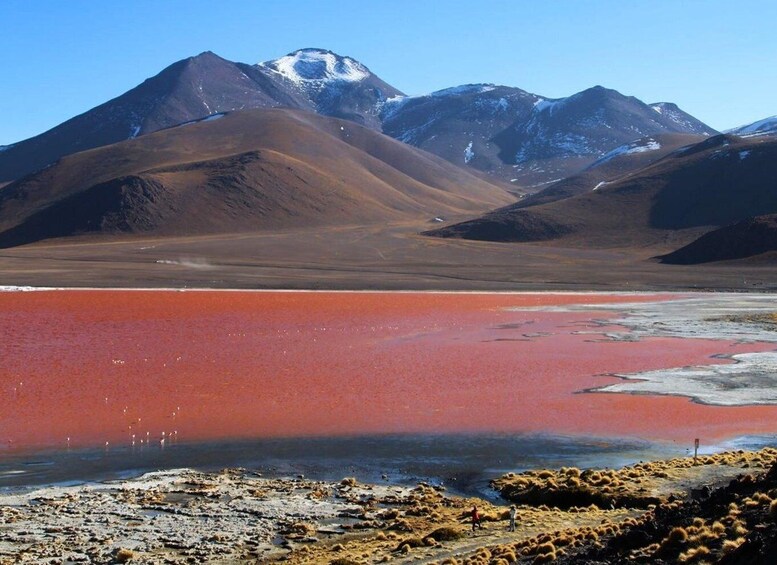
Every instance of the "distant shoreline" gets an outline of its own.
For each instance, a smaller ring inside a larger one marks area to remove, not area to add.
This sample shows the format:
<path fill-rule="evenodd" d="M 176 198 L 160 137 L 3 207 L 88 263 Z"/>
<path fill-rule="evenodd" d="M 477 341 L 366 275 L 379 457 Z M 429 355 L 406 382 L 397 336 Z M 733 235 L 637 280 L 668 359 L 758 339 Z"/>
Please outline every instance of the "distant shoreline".
<path fill-rule="evenodd" d="M 624 290 L 618 291 L 600 290 L 580 291 L 522 290 L 518 291 L 492 290 L 396 290 L 367 289 L 357 290 L 333 289 L 290 289 L 286 288 L 270 289 L 261 288 L 249 289 L 238 288 L 196 287 L 48 287 L 0 285 L 0 292 L 36 292 L 59 291 L 121 291 L 160 292 L 235 292 L 258 293 L 321 293 L 344 294 L 443 294 L 460 295 L 464 294 L 491 295 L 602 295 L 610 296 L 637 295 L 674 295 L 700 293 L 730 294 L 740 294 L 732 291 L 706 291 Z M 753 294 L 772 294 L 765 292 L 741 291 Z"/>

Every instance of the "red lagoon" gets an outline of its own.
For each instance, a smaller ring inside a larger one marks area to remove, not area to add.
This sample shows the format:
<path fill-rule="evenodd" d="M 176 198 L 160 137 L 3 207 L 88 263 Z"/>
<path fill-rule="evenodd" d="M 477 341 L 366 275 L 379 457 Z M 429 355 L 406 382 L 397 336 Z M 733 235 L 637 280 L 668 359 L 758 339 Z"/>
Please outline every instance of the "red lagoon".
<path fill-rule="evenodd" d="M 667 300 L 672 296 L 579 294 L 487 294 L 69 290 L 0 293 L 0 438 L 5 449 L 21 450 L 73 446 L 128 445 L 133 441 L 191 441 L 216 439 L 430 432 L 540 432 L 687 441 L 697 436 L 707 443 L 740 434 L 772 432 L 776 407 L 721 407 L 700 405 L 678 397 L 579 393 L 586 389 L 615 382 L 607 373 L 627 373 L 710 362 L 713 354 L 763 350 L 768 347 L 701 339 L 652 338 L 634 342 L 611 341 L 591 331 L 607 331 L 591 321 L 615 316 L 611 311 L 581 313 L 509 310 L 518 307 Z"/>

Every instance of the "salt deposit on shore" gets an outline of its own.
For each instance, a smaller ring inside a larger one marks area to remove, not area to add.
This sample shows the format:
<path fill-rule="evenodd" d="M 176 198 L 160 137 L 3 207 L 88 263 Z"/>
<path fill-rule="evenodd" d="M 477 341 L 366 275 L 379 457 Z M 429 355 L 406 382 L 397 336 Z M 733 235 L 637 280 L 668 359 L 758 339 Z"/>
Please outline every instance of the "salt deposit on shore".
<path fill-rule="evenodd" d="M 631 341 L 658 338 L 698 339 L 771 344 L 777 342 L 777 302 L 772 294 L 743 293 L 693 295 L 666 301 L 611 305 L 577 305 L 538 307 L 534 310 L 562 312 L 599 311 L 608 312 L 617 311 L 626 313 L 615 319 L 600 322 L 608 326 L 619 325 L 627 328 L 626 332 L 608 331 L 605 337 L 617 341 Z M 614 373 L 626 381 L 592 389 L 597 392 L 686 396 L 700 403 L 723 406 L 777 405 L 777 353 L 768 351 L 727 355 L 716 355 L 724 362 L 630 373 Z"/>
<path fill-rule="evenodd" d="M 71 562 L 109 562 L 119 554 L 142 556 L 143 562 L 205 562 L 218 559 L 249 560 L 286 552 L 290 542 L 312 543 L 325 533 L 344 533 L 365 510 L 356 501 L 367 499 L 401 499 L 408 496 L 410 488 L 396 486 L 360 485 L 353 482 L 327 483 L 293 479 L 265 479 L 236 469 L 210 475 L 184 469 L 151 473 L 132 480 L 74 487 L 47 487 L 24 493 L 0 496 L 0 517 L 5 525 L 0 528 L 0 563 L 15 562 L 48 563 L 51 558 Z"/>

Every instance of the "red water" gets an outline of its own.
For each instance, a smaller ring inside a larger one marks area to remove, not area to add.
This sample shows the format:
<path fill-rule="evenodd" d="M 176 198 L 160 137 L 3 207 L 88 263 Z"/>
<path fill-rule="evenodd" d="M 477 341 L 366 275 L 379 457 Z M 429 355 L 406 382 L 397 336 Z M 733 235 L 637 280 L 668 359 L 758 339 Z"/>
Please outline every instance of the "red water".
<path fill-rule="evenodd" d="M 0 438 L 8 449 L 27 449 L 70 446 L 126 445 L 149 437 L 154 443 L 171 434 L 176 440 L 404 432 L 442 432 L 475 431 L 571 433 L 686 441 L 699 436 L 704 443 L 745 433 L 773 432 L 777 414 L 776 407 L 716 407 L 700 405 L 683 398 L 610 394 L 577 394 L 581 390 L 615 381 L 599 375 L 707 363 L 712 354 L 763 350 L 770 347 L 709 340 L 649 339 L 638 342 L 597 341 L 597 335 L 573 333 L 597 329 L 589 320 L 608 318 L 609 313 L 559 313 L 504 310 L 511 307 L 582 303 L 593 304 L 665 299 L 669 296 L 501 294 L 62 291 L 0 294 Z"/>

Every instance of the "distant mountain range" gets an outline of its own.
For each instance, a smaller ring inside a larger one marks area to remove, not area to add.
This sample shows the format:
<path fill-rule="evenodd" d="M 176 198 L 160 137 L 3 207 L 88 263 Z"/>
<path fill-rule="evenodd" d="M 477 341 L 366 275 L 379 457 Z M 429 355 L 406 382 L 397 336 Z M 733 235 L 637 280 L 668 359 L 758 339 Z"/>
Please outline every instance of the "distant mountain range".
<path fill-rule="evenodd" d="M 241 109 L 280 107 L 312 111 L 323 115 L 351 120 L 438 155 L 455 164 L 484 172 L 531 190 L 581 170 L 616 147 L 644 136 L 672 133 L 710 135 L 716 132 L 670 103 L 649 104 L 598 86 L 563 99 L 550 99 L 515 88 L 491 85 L 467 85 L 447 89 L 424 96 L 408 97 L 376 76 L 363 63 L 322 49 L 303 49 L 277 59 L 254 65 L 232 62 L 208 52 L 177 62 L 126 93 L 37 136 L 0 149 L 0 183 L 14 180 L 51 164 L 62 156 L 133 138 L 216 114 Z"/>

